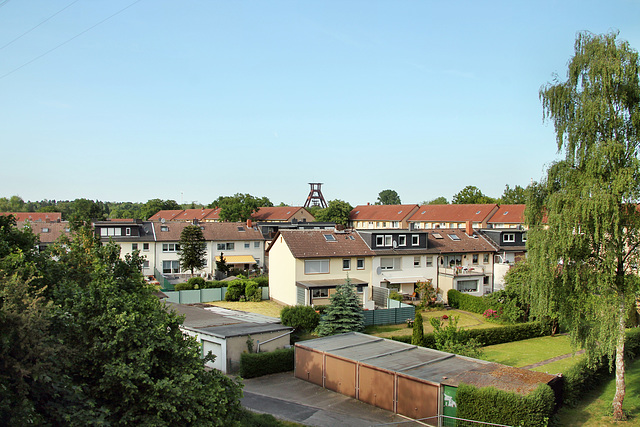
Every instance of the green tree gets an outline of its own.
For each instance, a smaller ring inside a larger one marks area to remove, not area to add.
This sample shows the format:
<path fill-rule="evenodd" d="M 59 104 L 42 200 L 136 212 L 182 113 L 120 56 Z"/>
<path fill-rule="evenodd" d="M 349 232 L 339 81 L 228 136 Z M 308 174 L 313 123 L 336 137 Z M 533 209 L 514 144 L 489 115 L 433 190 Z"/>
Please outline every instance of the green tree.
<path fill-rule="evenodd" d="M 257 212 L 260 207 L 272 207 L 273 205 L 268 198 L 264 197 L 258 198 L 248 194 L 237 193 L 233 196 L 221 196 L 212 203 L 207 206 L 210 208 L 220 208 L 220 212 L 219 216 L 221 220 L 233 222 L 244 222 L 251 218 L 253 214 Z"/>
<path fill-rule="evenodd" d="M 444 204 L 448 204 L 447 198 L 443 196 L 439 196 L 434 199 L 427 201 L 422 202 L 422 205 L 433 205 Z"/>
<path fill-rule="evenodd" d="M 499 200 L 499 204 L 526 204 L 526 189 L 518 185 L 512 188 L 507 184 L 504 191 L 502 196 Z"/>
<path fill-rule="evenodd" d="M 81 198 L 75 200 L 67 205 L 63 213 L 66 218 L 75 228 L 85 224 L 90 224 L 94 220 L 102 220 L 106 219 L 107 212 L 103 203 L 99 201 L 95 201 Z"/>
<path fill-rule="evenodd" d="M 435 317 L 430 319 L 430 323 L 434 330 L 434 337 L 437 350 L 476 358 L 480 357 L 482 353 L 481 344 L 474 338 L 469 338 L 468 331 L 458 327 L 459 316 L 453 316 L 448 319 L 448 325 L 446 320 Z"/>
<path fill-rule="evenodd" d="M 420 310 L 415 309 L 415 314 L 411 344 L 418 346 L 424 346 L 424 333 L 423 318 Z"/>
<path fill-rule="evenodd" d="M 220 255 L 216 261 L 216 270 L 222 273 L 225 277 L 229 273 L 230 269 L 229 265 L 226 263 L 226 259 L 224 256 L 223 252 L 221 252 Z"/>
<path fill-rule="evenodd" d="M 345 283 L 337 286 L 336 291 L 330 298 L 330 304 L 321 319 L 316 331 L 319 336 L 325 336 L 355 331 L 359 332 L 364 330 L 364 315 L 361 305 L 361 301 L 356 292 L 355 288 L 348 277 Z"/>
<path fill-rule="evenodd" d="M 185 270 L 190 270 L 193 277 L 195 270 L 200 269 L 206 265 L 206 241 L 202 229 L 197 225 L 189 225 L 184 227 L 181 233 L 180 242 L 179 260 L 181 267 Z"/>
<path fill-rule="evenodd" d="M 146 220 L 157 213 L 162 210 L 180 210 L 183 208 L 174 200 L 150 199 L 142 206 L 140 212 L 142 219 Z"/>
<path fill-rule="evenodd" d="M 494 203 L 497 201 L 490 197 L 483 194 L 481 190 L 474 186 L 467 186 L 458 193 L 453 196 L 452 203 L 455 204 L 483 204 Z"/>
<path fill-rule="evenodd" d="M 395 190 L 387 189 L 380 192 L 377 200 L 376 205 L 397 205 L 401 204 L 401 200 L 399 196 Z"/>
<path fill-rule="evenodd" d="M 338 199 L 329 201 L 327 208 L 318 211 L 314 215 L 317 221 L 326 222 L 333 222 L 347 227 L 350 214 L 353 208 L 349 203 Z"/>
<path fill-rule="evenodd" d="M 561 324 L 569 330 L 573 343 L 586 349 L 588 361 L 592 363 L 604 356 L 615 362 L 616 390 L 613 402 L 613 415 L 617 421 L 625 418 L 622 408 L 625 392 L 624 342 L 627 310 L 634 300 L 638 289 L 637 265 L 640 242 L 640 216 L 636 208 L 640 193 L 640 175 L 638 153 L 640 122 L 640 94 L 638 53 L 626 42 L 617 40 L 617 34 L 594 35 L 590 33 L 582 33 L 577 36 L 574 55 L 568 65 L 567 80 L 563 82 L 557 80 L 542 87 L 540 91 L 545 117 L 554 123 L 559 151 L 564 150 L 564 159 L 551 164 L 544 180 L 530 189 L 526 213 L 529 228 L 527 245 L 532 277 L 528 285 L 527 298 L 531 303 L 532 314 L 544 317 L 558 312 Z"/>

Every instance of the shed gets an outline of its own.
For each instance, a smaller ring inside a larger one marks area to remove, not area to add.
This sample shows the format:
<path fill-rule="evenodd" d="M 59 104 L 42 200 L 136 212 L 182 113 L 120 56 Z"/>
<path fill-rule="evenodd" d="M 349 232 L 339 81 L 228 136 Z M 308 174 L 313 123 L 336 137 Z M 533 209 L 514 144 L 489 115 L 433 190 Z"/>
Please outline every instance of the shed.
<path fill-rule="evenodd" d="M 437 423 L 437 416 L 443 413 L 445 389 L 455 388 L 462 382 L 480 387 L 493 386 L 499 389 L 519 393 L 524 395 L 534 390 L 541 384 L 552 384 L 557 380 L 557 376 L 502 365 L 363 334 L 353 332 L 296 343 L 295 350 L 295 376 L 378 407 L 416 419 L 424 419 L 428 423 Z M 455 405 L 450 399 L 456 394 L 448 390 L 447 403 Z"/>
<path fill-rule="evenodd" d="M 210 350 L 215 357 L 215 361 L 206 363 L 208 367 L 218 369 L 225 373 L 234 373 L 239 370 L 241 353 L 249 351 L 249 341 L 254 351 L 266 352 L 290 346 L 289 336 L 293 328 L 277 323 L 259 323 L 242 321 L 237 318 L 214 313 L 201 307 L 168 303 L 169 306 L 185 316 L 185 319 L 181 328 L 186 334 L 194 337 L 201 343 L 203 358 Z"/>

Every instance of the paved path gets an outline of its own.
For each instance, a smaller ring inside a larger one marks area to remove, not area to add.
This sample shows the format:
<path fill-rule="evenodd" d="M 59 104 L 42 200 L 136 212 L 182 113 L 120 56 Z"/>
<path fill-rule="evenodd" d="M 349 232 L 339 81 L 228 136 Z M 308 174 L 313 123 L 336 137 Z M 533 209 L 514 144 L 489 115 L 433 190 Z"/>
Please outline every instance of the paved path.
<path fill-rule="evenodd" d="M 388 424 L 388 427 L 402 427 L 417 426 L 418 424 L 394 413 L 369 405 L 344 395 L 328 390 L 306 381 L 294 377 L 293 372 L 287 372 L 243 380 L 244 386 L 242 403 L 246 408 L 258 412 L 271 414 L 280 419 L 291 421 L 310 426 L 325 426 L 330 427 L 345 426 L 364 427 Z"/>
<path fill-rule="evenodd" d="M 575 355 L 580 355 L 585 353 L 585 349 L 578 351 L 574 353 L 571 353 L 559 356 L 529 365 L 522 367 L 522 369 L 530 369 L 548 364 L 553 362 L 571 357 Z"/>

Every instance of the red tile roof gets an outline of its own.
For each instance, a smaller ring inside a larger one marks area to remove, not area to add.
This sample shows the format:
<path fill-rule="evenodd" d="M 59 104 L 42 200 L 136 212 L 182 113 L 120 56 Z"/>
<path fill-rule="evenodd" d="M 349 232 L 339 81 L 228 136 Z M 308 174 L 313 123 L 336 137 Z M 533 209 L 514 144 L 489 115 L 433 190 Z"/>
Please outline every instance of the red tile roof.
<path fill-rule="evenodd" d="M 301 207 L 296 207 L 279 206 L 275 207 L 260 207 L 259 210 L 252 215 L 252 219 L 255 221 L 290 221 L 293 216 L 299 211 L 305 208 Z"/>
<path fill-rule="evenodd" d="M 491 218 L 487 223 L 513 223 L 520 224 L 524 223 L 524 212 L 526 205 L 524 204 L 516 204 L 506 205 L 506 204 L 500 206 L 498 210 Z"/>
<path fill-rule="evenodd" d="M 220 208 L 212 209 L 208 208 L 206 209 L 198 209 L 176 210 L 162 210 L 149 218 L 150 221 L 158 221 L 162 219 L 166 221 L 190 221 L 197 220 L 201 221 L 206 220 L 217 220 L 219 217 Z"/>
<path fill-rule="evenodd" d="M 376 221 L 401 221 L 406 219 L 414 211 L 418 208 L 418 205 L 404 204 L 406 205 L 360 205 L 355 207 L 350 214 L 349 220 L 354 221 L 365 221 L 369 220 Z"/>
<path fill-rule="evenodd" d="M 202 226 L 204 236 L 207 241 L 239 241 L 248 240 L 252 241 L 261 240 L 265 240 L 261 232 L 255 228 L 248 228 L 246 223 L 230 222 L 202 222 L 197 225 Z M 193 224 L 185 221 L 175 221 L 167 223 L 154 222 L 155 233 L 157 241 L 179 241 L 183 229 L 188 226 Z M 167 231 L 162 231 L 163 226 L 167 228 Z"/>
<path fill-rule="evenodd" d="M 17 228 L 22 228 L 26 226 L 29 226 L 34 234 L 38 235 L 40 243 L 52 243 L 54 242 L 63 235 L 70 235 L 70 226 L 69 221 L 48 223 L 46 222 L 21 221 L 17 222 Z"/>
<path fill-rule="evenodd" d="M 473 237 L 468 236 L 464 229 L 438 229 L 428 231 L 428 248 L 430 252 L 449 253 L 484 252 L 495 252 L 496 248 L 482 235 L 476 232 Z M 457 236 L 452 238 L 451 236 Z"/>
<path fill-rule="evenodd" d="M 61 222 L 61 213 L 57 212 L 0 212 L 0 215 L 6 216 L 10 215 L 14 215 L 17 222 L 22 221 L 30 221 L 53 222 Z"/>
<path fill-rule="evenodd" d="M 278 239 L 282 238 L 291 251 L 295 258 L 341 257 L 346 256 L 371 256 L 375 254 L 366 244 L 357 232 L 347 230 L 340 232 L 333 230 L 280 230 L 271 244 L 272 246 Z M 325 236 L 331 236 L 327 239 Z"/>
<path fill-rule="evenodd" d="M 497 204 L 447 204 L 445 205 L 426 205 L 420 206 L 416 213 L 408 220 L 412 222 L 422 221 L 433 222 L 464 222 L 468 221 L 477 222 L 484 222 L 498 206 Z"/>

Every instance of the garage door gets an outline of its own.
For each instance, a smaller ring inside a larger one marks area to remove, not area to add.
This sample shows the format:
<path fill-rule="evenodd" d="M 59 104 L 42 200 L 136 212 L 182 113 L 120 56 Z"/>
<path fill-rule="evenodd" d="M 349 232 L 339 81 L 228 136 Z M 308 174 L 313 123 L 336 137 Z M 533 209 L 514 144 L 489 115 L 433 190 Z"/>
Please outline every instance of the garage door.
<path fill-rule="evenodd" d="M 330 390 L 352 397 L 356 396 L 355 389 L 356 365 L 353 361 L 349 361 L 327 355 L 326 354 L 325 359 L 326 366 L 325 371 L 325 387 Z"/>
<path fill-rule="evenodd" d="M 323 370 L 322 361 L 323 357 L 322 353 L 316 352 L 296 346 L 295 349 L 295 375 L 296 377 L 313 383 L 320 386 L 323 386 Z"/>
<path fill-rule="evenodd" d="M 209 367 L 221 370 L 223 370 L 223 363 L 224 357 L 222 354 L 222 348 L 221 344 L 207 341 L 202 341 L 203 349 L 203 354 L 206 355 L 210 351 L 215 357 L 214 363 L 208 362 L 207 365 Z"/>
<path fill-rule="evenodd" d="M 366 366 L 360 365 L 359 374 L 359 400 L 372 405 L 389 411 L 393 411 L 394 389 L 394 374 L 391 372 L 374 369 Z"/>

